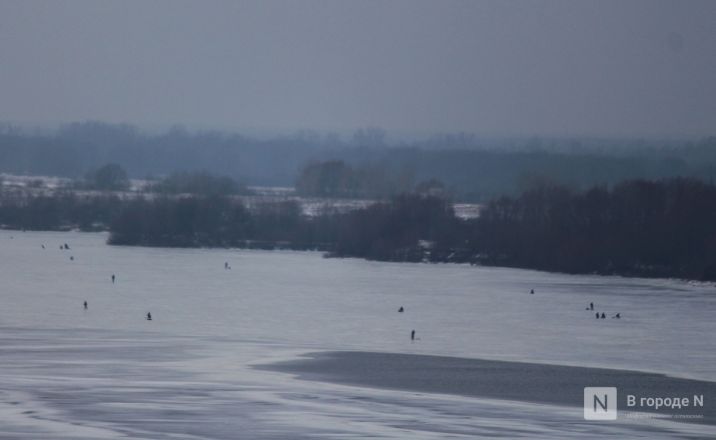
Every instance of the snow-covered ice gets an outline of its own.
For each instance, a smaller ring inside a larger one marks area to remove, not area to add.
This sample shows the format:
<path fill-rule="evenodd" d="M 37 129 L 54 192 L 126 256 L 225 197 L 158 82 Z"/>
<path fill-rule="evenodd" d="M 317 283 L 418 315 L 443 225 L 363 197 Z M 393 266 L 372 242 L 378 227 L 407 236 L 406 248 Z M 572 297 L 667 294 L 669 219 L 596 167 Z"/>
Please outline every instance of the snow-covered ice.
<path fill-rule="evenodd" d="M 582 409 L 484 399 L 363 388 L 298 380 L 287 374 L 253 369 L 251 365 L 289 359 L 309 351 L 348 349 L 443 355 L 654 371 L 679 376 L 716 381 L 716 294 L 714 285 L 679 281 L 554 274 L 524 270 L 447 265 L 382 263 L 351 259 L 324 259 L 319 253 L 192 249 L 170 249 L 106 246 L 104 234 L 1 231 L 0 236 L 0 438 L 26 439 L 187 438 L 410 438 L 571 438 L 577 436 L 709 437 L 713 426 L 650 420 L 620 420 L 615 423 L 587 423 L 582 418 Z M 609 316 L 619 312 L 623 319 L 598 320 L 585 307 L 591 302 Z M 421 340 L 411 343 L 409 335 L 413 328 Z M 151 322 L 143 318 L 148 311 L 155 317 Z M 67 242 L 71 250 L 58 249 Z"/>

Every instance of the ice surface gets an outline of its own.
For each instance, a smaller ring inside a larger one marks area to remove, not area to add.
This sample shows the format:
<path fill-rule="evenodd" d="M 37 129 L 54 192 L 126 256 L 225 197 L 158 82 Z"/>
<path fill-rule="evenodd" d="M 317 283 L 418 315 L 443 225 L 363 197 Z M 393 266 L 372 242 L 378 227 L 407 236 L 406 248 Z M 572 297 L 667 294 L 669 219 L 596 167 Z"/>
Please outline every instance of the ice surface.
<path fill-rule="evenodd" d="M 377 263 L 354 259 L 323 259 L 319 253 L 192 249 L 168 249 L 106 246 L 104 234 L 1 231 L 0 236 L 0 332 L 0 438 L 240 438 L 268 438 L 363 437 L 396 438 L 493 437 L 558 438 L 644 435 L 648 437 L 707 436 L 712 427 L 652 420 L 594 424 L 582 420 L 581 409 L 353 387 L 296 380 L 289 375 L 252 369 L 249 365 L 290 358 L 306 351 L 347 349 L 447 355 L 654 371 L 716 381 L 716 319 L 716 289 L 710 284 L 594 276 L 573 276 L 522 270 L 451 265 Z M 589 302 L 609 316 L 620 311 L 622 319 L 597 320 L 586 308 Z M 414 328 L 419 339 L 411 343 L 409 333 Z M 58 249 L 66 242 L 71 250 Z M 143 319 L 148 311 L 154 320 Z"/>

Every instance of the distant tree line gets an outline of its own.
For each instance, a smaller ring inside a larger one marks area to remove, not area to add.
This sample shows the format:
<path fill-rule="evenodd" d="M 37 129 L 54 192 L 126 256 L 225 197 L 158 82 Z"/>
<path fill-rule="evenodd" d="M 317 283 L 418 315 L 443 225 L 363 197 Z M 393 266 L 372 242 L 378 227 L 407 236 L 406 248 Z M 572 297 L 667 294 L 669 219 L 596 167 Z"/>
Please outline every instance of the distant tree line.
<path fill-rule="evenodd" d="M 168 219 L 182 219 L 180 224 L 173 224 L 168 230 L 177 231 L 183 243 L 194 241 L 193 245 L 236 246 L 246 241 L 281 242 L 287 247 L 324 249 L 334 256 L 350 256 L 387 261 L 468 262 L 478 264 L 521 267 L 575 273 L 597 273 L 716 280 L 716 186 L 696 180 L 679 178 L 659 181 L 636 180 L 623 182 L 611 188 L 595 187 L 583 192 L 576 192 L 560 185 L 542 184 L 516 197 L 501 197 L 488 203 L 477 219 L 463 220 L 456 217 L 449 202 L 443 198 L 418 194 L 403 194 L 384 202 L 346 213 L 326 214 L 311 218 L 303 216 L 295 204 L 276 205 L 255 214 L 220 199 L 195 199 L 154 204 L 155 209 L 162 209 L 165 214 L 155 214 L 142 205 L 125 210 L 113 227 L 111 240 L 128 244 L 164 244 L 173 240 L 165 234 L 162 243 L 152 241 L 166 231 Z M 202 237 L 222 237 L 220 244 Z M 194 219 L 211 214 L 212 221 Z M 134 230 L 143 231 L 141 237 L 131 236 Z M 143 222 L 130 216 L 144 216 Z"/>
<path fill-rule="evenodd" d="M 296 192 L 301 195 L 306 196 L 337 198 L 384 198 L 411 190 L 413 180 L 411 175 L 401 175 L 397 173 L 387 172 L 384 168 L 364 166 L 360 167 L 353 167 L 341 160 L 310 163 L 303 168 L 295 184 Z"/>
<path fill-rule="evenodd" d="M 119 213 L 123 206 L 123 202 L 119 197 L 112 195 L 79 196 L 74 192 L 62 191 L 47 195 L 42 194 L 38 195 L 22 191 L 18 192 L 2 191 L 0 195 L 0 227 L 4 229 L 31 230 L 67 230 L 78 229 L 84 231 L 98 231 L 107 230 L 111 222 Z"/>
<path fill-rule="evenodd" d="M 415 193 L 405 194 L 349 212 L 324 213 L 313 217 L 305 216 L 296 202 L 272 202 L 246 207 L 236 198 L 225 196 L 160 197 L 123 199 L 112 196 L 80 196 L 62 193 L 51 196 L 32 196 L 3 192 L 0 201 L 0 225 L 7 228 L 40 230 L 78 228 L 86 230 L 109 229 L 109 244 L 153 246 L 320 249 L 335 257 L 356 257 L 385 261 L 459 262 L 488 265 L 520 267 L 574 273 L 592 273 L 716 280 L 716 186 L 698 180 L 678 178 L 658 181 L 633 180 L 620 183 L 611 188 L 597 186 L 581 193 L 559 185 L 541 184 L 515 197 L 500 197 L 488 203 L 477 219 L 465 220 L 456 217 L 450 202 L 443 198 Z"/>
<path fill-rule="evenodd" d="M 215 176 L 205 171 L 193 172 L 182 171 L 174 173 L 151 184 L 144 191 L 168 194 L 192 194 L 215 195 L 250 194 L 249 189 L 244 185 L 227 176 Z"/>
<path fill-rule="evenodd" d="M 262 137 L 207 131 L 192 132 L 178 126 L 161 133 L 147 133 L 128 125 L 115 125 L 97 122 L 67 124 L 55 131 L 28 131 L 0 124 L 0 171 L 14 174 L 63 176 L 78 179 L 108 163 L 120 165 L 132 179 L 170 175 L 177 172 L 202 170 L 253 185 L 286 186 L 297 184 L 305 191 L 313 194 L 338 192 L 353 197 L 387 197 L 412 189 L 415 184 L 433 179 L 440 181 L 455 199 L 484 202 L 502 195 L 516 196 L 536 182 L 554 182 L 581 191 L 597 185 L 613 185 L 625 179 L 656 179 L 676 177 L 691 177 L 709 181 L 716 177 L 716 136 L 695 141 L 606 140 L 593 138 L 553 139 L 546 138 L 502 139 L 482 138 L 464 133 L 439 135 L 424 139 L 405 141 L 391 140 L 384 131 L 374 128 L 357 130 L 352 136 L 305 131 L 289 135 Z M 311 164 L 330 163 L 335 169 L 320 170 Z M 335 166 L 339 161 L 353 171 L 347 174 Z M 328 171 L 338 171 L 339 180 L 331 181 L 336 175 Z"/>
<path fill-rule="evenodd" d="M 190 172 L 184 171 L 174 173 L 162 178 L 151 180 L 149 184 L 135 190 L 147 193 L 171 194 L 218 195 L 248 195 L 253 193 L 246 186 L 227 176 L 216 176 L 204 171 Z M 88 190 L 106 192 L 128 191 L 132 188 L 127 173 L 119 164 L 111 163 L 90 171 L 81 179 L 77 179 L 63 186 L 67 190 Z M 34 179 L 28 182 L 27 187 L 40 188 L 44 185 L 42 179 Z"/>
<path fill-rule="evenodd" d="M 317 248 L 321 245 L 311 235 L 310 223 L 302 216 L 300 208 L 296 202 L 269 202 L 260 204 L 250 211 L 240 202 L 232 198 L 217 196 L 204 197 L 137 199 L 126 202 L 110 224 L 109 244 L 175 247 L 249 247 L 270 248 L 279 247 L 301 249 Z"/>
<path fill-rule="evenodd" d="M 84 179 L 75 182 L 75 188 L 96 190 L 101 191 L 127 191 L 130 187 L 130 181 L 126 172 L 121 166 L 115 163 L 111 163 L 103 166 L 95 170 L 88 172 Z"/>
<path fill-rule="evenodd" d="M 584 192 L 574 192 L 564 187 L 546 185 L 527 191 L 518 197 L 503 197 L 489 203 L 474 224 L 468 244 L 471 251 L 479 253 L 481 263 L 577 273 L 595 273 L 687 278 L 691 279 L 716 280 L 716 186 L 695 180 L 680 178 L 657 182 L 640 180 L 623 182 L 611 189 L 596 187 Z"/>
<path fill-rule="evenodd" d="M 373 204 L 363 209 L 353 211 L 327 219 L 333 223 L 332 232 L 333 246 L 330 255 L 341 257 L 359 257 L 373 260 L 390 261 L 409 261 L 416 262 L 426 260 L 437 261 L 446 256 L 446 252 L 460 245 L 460 236 L 466 232 L 466 222 L 457 218 L 449 201 L 442 198 L 417 194 L 402 194 L 387 202 Z"/>
<path fill-rule="evenodd" d="M 137 199 L 126 202 L 110 224 L 110 244 L 180 247 L 247 247 L 305 249 L 320 249 L 328 252 L 330 256 L 363 258 L 387 261 L 422 261 L 424 257 L 420 242 L 452 243 L 464 222 L 455 217 L 451 203 L 442 198 L 412 194 L 403 194 L 385 202 L 372 204 L 365 208 L 343 213 L 326 213 L 312 217 L 303 215 L 299 206 L 295 201 L 261 203 L 249 210 L 237 200 L 225 197 L 204 197 Z"/>

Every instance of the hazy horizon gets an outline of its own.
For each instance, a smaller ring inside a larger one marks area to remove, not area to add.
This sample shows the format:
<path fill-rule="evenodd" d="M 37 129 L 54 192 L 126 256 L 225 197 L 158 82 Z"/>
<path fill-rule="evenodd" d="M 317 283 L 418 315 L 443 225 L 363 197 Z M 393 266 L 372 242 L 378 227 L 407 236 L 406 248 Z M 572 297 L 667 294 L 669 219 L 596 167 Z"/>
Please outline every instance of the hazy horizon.
<path fill-rule="evenodd" d="M 377 126 L 404 136 L 445 132 L 467 132 L 487 136 L 522 137 L 699 137 L 713 135 L 716 124 L 716 27 L 716 2 L 700 1 L 567 2 L 563 1 L 506 2 L 486 1 L 412 2 L 165 2 L 7 2 L 0 3 L 0 53 L 4 61 L 0 76 L 0 120 L 34 126 L 92 120 L 159 128 L 181 123 L 192 129 L 217 129 L 228 131 L 289 132 L 303 130 L 348 132 L 360 127 Z"/>
<path fill-rule="evenodd" d="M 443 136 L 467 136 L 476 143 L 486 143 L 494 147 L 493 143 L 523 143 L 533 141 L 554 141 L 558 142 L 577 141 L 602 141 L 610 143 L 657 142 L 676 143 L 702 141 L 716 136 L 716 129 L 713 133 L 693 134 L 610 134 L 566 133 L 557 134 L 543 133 L 499 133 L 477 132 L 463 130 L 447 131 L 419 131 L 387 130 L 380 126 L 360 126 L 337 129 L 318 129 L 307 127 L 289 127 L 223 126 L 208 124 L 189 124 L 181 122 L 153 123 L 143 123 L 132 121 L 112 121 L 93 119 L 56 121 L 47 122 L 0 120 L 0 126 L 28 136 L 36 134 L 53 136 L 59 133 L 65 128 L 78 124 L 98 124 L 114 127 L 126 126 L 137 131 L 140 135 L 157 136 L 165 135 L 175 130 L 183 131 L 190 135 L 213 134 L 224 136 L 241 136 L 259 140 L 267 140 L 283 138 L 299 138 L 303 136 L 316 136 L 320 139 L 328 139 L 337 135 L 340 143 L 349 143 L 357 132 L 367 129 L 375 129 L 384 131 L 385 146 L 402 146 L 425 142 Z"/>

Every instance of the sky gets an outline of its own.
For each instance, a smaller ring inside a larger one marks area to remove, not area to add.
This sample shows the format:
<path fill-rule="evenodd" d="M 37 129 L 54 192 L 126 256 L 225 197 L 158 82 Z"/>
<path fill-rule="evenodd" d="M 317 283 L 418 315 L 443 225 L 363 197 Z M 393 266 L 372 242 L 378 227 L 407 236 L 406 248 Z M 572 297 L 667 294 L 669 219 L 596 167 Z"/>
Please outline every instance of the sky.
<path fill-rule="evenodd" d="M 133 1 L 0 0 L 0 121 L 28 124 L 49 124 L 88 120 L 131 123 L 141 126 L 184 125 L 209 128 L 341 131 L 373 125 L 401 133 L 468 132 L 487 135 L 694 136 L 716 135 L 716 1 L 603 0 L 597 1 L 449 1 L 302 0 L 288 1 Z"/>

